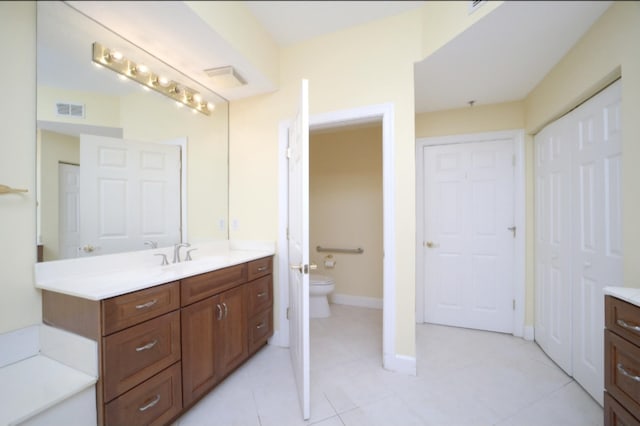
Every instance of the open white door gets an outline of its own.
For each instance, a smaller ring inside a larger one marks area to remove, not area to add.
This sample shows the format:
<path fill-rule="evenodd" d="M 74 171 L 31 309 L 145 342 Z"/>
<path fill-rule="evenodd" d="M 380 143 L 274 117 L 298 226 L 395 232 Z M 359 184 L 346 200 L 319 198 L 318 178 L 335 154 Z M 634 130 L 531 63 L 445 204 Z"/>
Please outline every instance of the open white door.
<path fill-rule="evenodd" d="M 300 104 L 297 114 L 290 127 L 288 156 L 289 160 L 288 213 L 289 221 L 288 225 L 289 233 L 288 251 L 289 275 L 289 308 L 288 312 L 290 340 L 290 353 L 304 420 L 310 419 L 310 395 L 309 312 L 309 177 L 309 119 L 308 96 L 308 80 L 302 80 Z"/>
<path fill-rule="evenodd" d="M 80 135 L 80 256 L 146 249 L 145 241 L 149 240 L 157 242 L 159 246 L 168 246 L 181 241 L 180 226 L 180 147 L 155 143 L 90 135 Z"/>

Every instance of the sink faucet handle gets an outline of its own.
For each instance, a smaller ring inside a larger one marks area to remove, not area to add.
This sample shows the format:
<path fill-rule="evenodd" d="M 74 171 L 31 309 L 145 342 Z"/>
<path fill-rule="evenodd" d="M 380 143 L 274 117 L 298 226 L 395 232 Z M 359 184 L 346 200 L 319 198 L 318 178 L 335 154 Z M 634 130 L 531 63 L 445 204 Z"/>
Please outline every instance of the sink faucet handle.
<path fill-rule="evenodd" d="M 192 248 L 194 249 L 189 249 L 187 252 L 185 261 L 189 261 L 193 260 L 191 256 L 191 252 L 195 250 L 197 250 L 197 248 Z"/>
<path fill-rule="evenodd" d="M 169 264 L 167 258 L 167 256 L 163 253 L 156 253 L 153 255 L 158 256 L 162 256 L 162 262 L 161 264 L 162 266 L 167 265 Z"/>

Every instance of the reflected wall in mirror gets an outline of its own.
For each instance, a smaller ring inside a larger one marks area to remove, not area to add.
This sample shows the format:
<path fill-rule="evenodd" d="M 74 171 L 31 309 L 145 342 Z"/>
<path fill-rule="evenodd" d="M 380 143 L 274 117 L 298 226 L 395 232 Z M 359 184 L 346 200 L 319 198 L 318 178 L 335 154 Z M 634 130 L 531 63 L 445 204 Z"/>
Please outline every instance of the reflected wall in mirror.
<path fill-rule="evenodd" d="M 143 241 L 154 240 L 154 232 L 161 246 L 182 242 L 192 242 L 228 239 L 228 102 L 219 96 L 143 50 L 62 2 L 37 2 L 37 9 L 37 210 L 37 242 L 41 260 L 45 261 L 71 257 L 106 254 L 100 242 L 80 233 L 81 224 L 93 221 L 103 226 L 103 238 L 110 239 L 108 252 L 150 249 Z M 157 211 L 146 219 L 130 219 L 117 209 L 105 210 L 102 218 L 96 213 L 81 211 L 78 197 L 65 195 L 63 187 L 70 184 L 72 192 L 75 178 L 89 164 L 81 160 L 81 135 L 103 136 L 147 143 L 177 141 L 182 169 L 178 175 L 180 228 L 177 234 L 168 236 L 156 231 L 140 236 L 122 235 L 120 230 L 132 228 L 130 220 L 138 220 L 149 226 L 169 215 L 155 203 L 148 204 Z M 155 73 L 182 83 L 199 92 L 202 98 L 216 105 L 210 116 L 191 112 L 190 108 L 176 106 L 176 102 L 157 92 L 146 90 L 138 82 L 118 79 L 118 74 L 105 68 L 97 68 L 92 61 L 92 46 L 95 41 L 124 53 L 127 58 L 146 65 Z M 77 241 L 70 245 L 63 240 L 77 230 Z M 117 240 L 127 241 L 120 249 Z M 119 231 L 114 233 L 113 223 Z M 132 238 L 138 241 L 132 246 Z"/>

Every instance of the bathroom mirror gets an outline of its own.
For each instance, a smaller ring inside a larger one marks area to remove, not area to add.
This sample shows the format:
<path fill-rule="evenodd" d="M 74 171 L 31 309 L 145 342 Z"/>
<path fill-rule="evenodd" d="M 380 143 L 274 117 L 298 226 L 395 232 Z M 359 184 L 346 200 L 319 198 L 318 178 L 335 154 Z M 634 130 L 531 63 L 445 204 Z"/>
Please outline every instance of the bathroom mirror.
<path fill-rule="evenodd" d="M 179 147 L 179 161 L 182 165 L 179 177 L 178 212 L 180 227 L 176 236 L 160 242 L 160 246 L 181 243 L 228 239 L 228 101 L 142 49 L 63 2 L 37 2 L 37 235 L 38 257 L 40 261 L 58 260 L 63 258 L 109 254 L 98 245 L 79 234 L 76 249 L 62 250 L 63 243 L 81 230 L 79 223 L 87 223 L 89 215 L 100 224 L 105 218 L 94 217 L 80 210 L 79 194 L 66 195 L 65 169 L 92 171 L 86 161 L 80 162 L 80 135 L 91 135 L 147 143 L 176 143 Z M 95 66 L 92 60 L 92 46 L 94 41 L 121 52 L 126 58 L 145 65 L 155 73 L 193 89 L 205 100 L 214 104 L 216 108 L 208 115 L 193 111 L 187 107 L 179 107 L 175 101 L 132 80 L 120 79 L 115 71 Z M 111 241 L 109 252 L 150 249 L 151 245 L 138 244 L 133 249 L 130 244 L 118 245 Z M 157 203 L 146 224 L 164 216 Z M 127 209 L 110 209 L 116 215 Z M 155 241 L 152 233 L 145 240 Z"/>

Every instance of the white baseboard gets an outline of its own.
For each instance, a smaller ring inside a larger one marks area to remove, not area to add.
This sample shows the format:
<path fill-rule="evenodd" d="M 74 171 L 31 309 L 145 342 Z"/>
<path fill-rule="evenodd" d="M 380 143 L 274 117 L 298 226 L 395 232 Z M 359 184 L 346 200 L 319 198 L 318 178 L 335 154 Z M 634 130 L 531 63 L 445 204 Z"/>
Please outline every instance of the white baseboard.
<path fill-rule="evenodd" d="M 525 326 L 524 329 L 524 334 L 523 338 L 528 341 L 533 341 L 535 336 L 534 329 L 534 327 L 532 326 Z"/>
<path fill-rule="evenodd" d="M 351 295 L 335 293 L 331 295 L 331 302 L 335 304 L 354 306 L 361 307 L 377 309 L 383 309 L 383 300 L 380 298 L 375 298 L 363 296 L 355 296 Z"/>
<path fill-rule="evenodd" d="M 383 368 L 390 371 L 402 374 L 411 375 L 416 376 L 416 358 L 402 355 L 392 355 L 384 354 Z"/>

